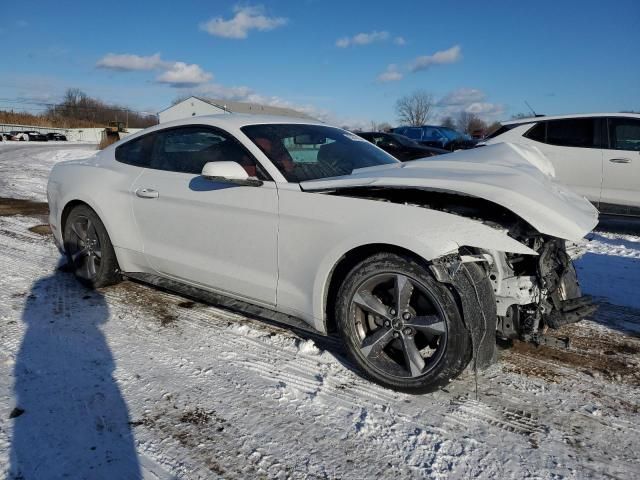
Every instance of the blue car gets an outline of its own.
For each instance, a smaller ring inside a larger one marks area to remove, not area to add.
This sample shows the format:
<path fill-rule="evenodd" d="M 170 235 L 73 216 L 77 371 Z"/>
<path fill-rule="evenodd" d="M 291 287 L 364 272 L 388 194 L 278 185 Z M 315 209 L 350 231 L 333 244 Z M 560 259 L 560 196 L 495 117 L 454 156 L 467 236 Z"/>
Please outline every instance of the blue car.
<path fill-rule="evenodd" d="M 451 151 L 462 149 L 467 149 L 475 147 L 477 142 L 468 135 L 447 127 L 425 125 L 418 127 L 405 126 L 394 128 L 393 132 L 409 138 L 423 145 L 427 146 L 440 148 Z"/>

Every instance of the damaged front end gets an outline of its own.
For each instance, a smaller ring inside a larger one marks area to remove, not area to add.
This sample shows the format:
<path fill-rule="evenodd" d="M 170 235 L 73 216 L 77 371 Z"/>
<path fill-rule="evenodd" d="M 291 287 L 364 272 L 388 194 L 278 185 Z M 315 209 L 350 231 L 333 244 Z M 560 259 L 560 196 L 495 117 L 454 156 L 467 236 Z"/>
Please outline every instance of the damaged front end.
<path fill-rule="evenodd" d="M 499 339 L 517 339 L 538 344 L 551 344 L 555 346 L 568 347 L 569 339 L 545 336 L 548 329 L 558 329 L 564 325 L 577 322 L 594 313 L 597 308 L 592 302 L 590 297 L 582 295 L 573 262 L 565 249 L 565 240 L 537 235 L 521 241 L 537 252 L 537 256 L 512 254 L 501 252 L 464 249 L 459 255 L 451 255 L 437 259 L 432 264 L 432 270 L 439 280 L 456 286 L 466 265 L 472 263 L 481 266 L 492 287 L 492 295 L 495 300 L 496 334 Z M 479 360 L 486 366 L 490 350 L 489 340 L 485 340 L 486 345 L 479 345 L 477 350 L 486 352 Z M 473 327 L 468 325 L 469 331 L 473 334 Z"/>
<path fill-rule="evenodd" d="M 493 252 L 494 263 L 489 277 L 493 284 L 496 297 L 498 320 L 498 336 L 502 338 L 519 339 L 536 343 L 555 343 L 566 347 L 569 340 L 555 341 L 544 336 L 548 328 L 557 329 L 564 325 L 577 322 L 594 313 L 597 308 L 592 302 L 590 296 L 582 296 L 575 269 L 566 249 L 564 240 L 540 236 L 530 240 L 532 248 L 540 254 L 536 257 L 505 254 Z"/>
<path fill-rule="evenodd" d="M 566 249 L 565 240 L 578 241 L 597 224 L 597 212 L 586 200 L 552 183 L 539 172 L 518 176 L 515 169 L 510 169 L 518 188 L 507 188 L 497 174 L 475 176 L 466 174 L 486 167 L 468 164 L 463 176 L 459 171 L 464 165 L 453 166 L 439 162 L 417 162 L 402 169 L 407 171 L 401 180 L 412 185 L 400 185 L 387 178 L 372 178 L 369 184 L 356 184 L 356 179 L 327 180 L 317 185 L 303 185 L 306 190 L 341 196 L 398 204 L 441 212 L 489 227 L 524 247 L 518 252 L 502 248 L 496 244 L 493 250 L 465 235 L 464 228 L 455 240 L 460 247 L 459 252 L 431 259 L 431 270 L 438 280 L 449 285 L 457 292 L 465 323 L 471 334 L 477 366 L 487 366 L 495 356 L 495 337 L 490 333 L 495 331 L 498 338 L 523 340 L 540 344 L 568 347 L 568 340 L 544 335 L 549 328 L 555 329 L 584 319 L 596 310 L 589 296 L 582 296 L 575 269 Z M 439 190 L 437 180 L 441 177 L 447 180 Z"/>

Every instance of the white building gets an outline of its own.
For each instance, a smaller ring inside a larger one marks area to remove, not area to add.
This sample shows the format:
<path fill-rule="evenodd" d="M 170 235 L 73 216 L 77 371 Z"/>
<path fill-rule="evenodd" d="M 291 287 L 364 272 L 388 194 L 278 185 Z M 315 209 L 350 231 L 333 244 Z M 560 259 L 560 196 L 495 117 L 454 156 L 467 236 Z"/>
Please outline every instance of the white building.
<path fill-rule="evenodd" d="M 231 113 L 265 114 L 291 116 L 295 117 L 313 119 L 310 116 L 301 112 L 288 108 L 268 106 L 259 104 L 224 100 L 219 100 L 192 96 L 158 112 L 159 122 L 162 123 L 194 116 Z"/>

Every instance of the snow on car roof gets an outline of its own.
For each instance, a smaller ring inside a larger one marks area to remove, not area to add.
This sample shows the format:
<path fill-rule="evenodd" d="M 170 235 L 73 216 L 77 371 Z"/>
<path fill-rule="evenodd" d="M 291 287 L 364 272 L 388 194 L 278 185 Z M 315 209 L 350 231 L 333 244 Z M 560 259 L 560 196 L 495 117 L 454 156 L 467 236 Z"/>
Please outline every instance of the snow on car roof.
<path fill-rule="evenodd" d="M 640 114 L 636 113 L 623 113 L 619 112 L 613 113 L 608 113 L 590 113 L 578 114 L 556 115 L 548 115 L 550 116 L 543 115 L 534 117 L 530 117 L 500 122 L 503 125 L 513 125 L 531 123 L 547 120 L 569 119 L 574 118 L 606 117 L 627 117 L 640 119 Z"/>

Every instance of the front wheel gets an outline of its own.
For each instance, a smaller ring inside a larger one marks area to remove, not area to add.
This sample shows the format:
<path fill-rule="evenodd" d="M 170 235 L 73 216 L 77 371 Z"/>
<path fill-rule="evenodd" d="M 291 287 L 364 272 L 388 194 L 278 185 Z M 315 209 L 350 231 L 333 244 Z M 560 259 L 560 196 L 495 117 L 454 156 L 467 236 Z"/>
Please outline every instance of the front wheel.
<path fill-rule="evenodd" d="M 86 205 L 79 205 L 70 212 L 66 220 L 63 234 L 65 251 L 67 255 L 68 263 L 76 276 L 82 283 L 91 288 L 98 288 L 117 283 L 120 279 L 117 261 L 113 247 L 104 225 L 96 213 Z"/>
<path fill-rule="evenodd" d="M 350 355 L 367 377 L 385 387 L 409 393 L 423 393 L 435 390 L 460 374 L 471 359 L 471 341 L 469 333 L 464 325 L 453 293 L 445 286 L 435 280 L 427 269 L 412 258 L 390 253 L 381 253 L 372 256 L 355 266 L 347 275 L 338 292 L 335 312 L 339 331 Z"/>

